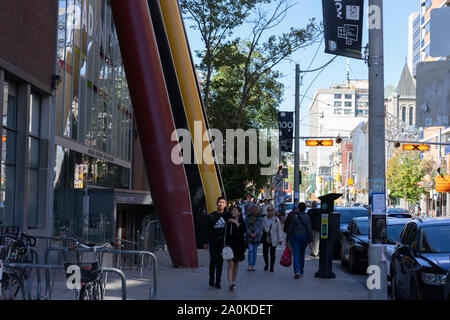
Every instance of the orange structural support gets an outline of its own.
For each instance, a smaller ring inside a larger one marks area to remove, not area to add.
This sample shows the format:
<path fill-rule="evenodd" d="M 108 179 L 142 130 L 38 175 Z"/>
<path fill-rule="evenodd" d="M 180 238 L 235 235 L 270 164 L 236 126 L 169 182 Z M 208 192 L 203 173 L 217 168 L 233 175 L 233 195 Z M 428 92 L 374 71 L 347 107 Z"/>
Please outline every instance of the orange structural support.
<path fill-rule="evenodd" d="M 198 267 L 198 261 L 189 188 L 183 163 L 175 164 L 171 157 L 173 151 L 177 146 L 178 142 L 171 139 L 175 127 L 154 31 L 148 6 L 146 0 L 110 0 L 116 27 L 123 61 L 141 142 L 144 160 L 151 192 L 158 214 L 168 248 L 174 267 Z"/>

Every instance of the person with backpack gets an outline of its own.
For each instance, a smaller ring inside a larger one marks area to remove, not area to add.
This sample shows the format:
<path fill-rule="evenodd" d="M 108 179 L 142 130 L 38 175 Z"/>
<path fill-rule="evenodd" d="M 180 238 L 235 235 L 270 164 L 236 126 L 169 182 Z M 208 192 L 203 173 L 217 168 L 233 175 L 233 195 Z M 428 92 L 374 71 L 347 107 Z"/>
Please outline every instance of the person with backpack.
<path fill-rule="evenodd" d="M 294 278 L 297 279 L 303 275 L 304 271 L 305 251 L 307 246 L 312 240 L 312 231 L 311 222 L 309 216 L 305 212 L 306 208 L 306 204 L 303 202 L 301 202 L 298 207 L 299 211 L 292 214 L 291 218 L 289 222 L 287 233 L 287 241 L 291 244 L 293 251 L 293 258 Z"/>
<path fill-rule="evenodd" d="M 264 269 L 266 272 L 269 268 L 269 250 L 270 252 L 270 272 L 274 272 L 274 266 L 276 249 L 277 245 L 282 245 L 282 224 L 281 222 L 274 213 L 274 207 L 270 206 L 267 209 L 267 216 L 263 217 L 264 222 L 264 226 L 262 239 L 263 247 L 263 255 L 265 263 Z"/>
<path fill-rule="evenodd" d="M 223 197 L 218 197 L 217 202 L 217 209 L 215 212 L 208 214 L 208 237 L 210 257 L 209 272 L 209 286 L 219 289 L 221 288 L 221 279 L 223 264 L 222 249 L 223 251 L 224 243 L 225 227 L 229 216 L 226 210 L 226 199 Z"/>

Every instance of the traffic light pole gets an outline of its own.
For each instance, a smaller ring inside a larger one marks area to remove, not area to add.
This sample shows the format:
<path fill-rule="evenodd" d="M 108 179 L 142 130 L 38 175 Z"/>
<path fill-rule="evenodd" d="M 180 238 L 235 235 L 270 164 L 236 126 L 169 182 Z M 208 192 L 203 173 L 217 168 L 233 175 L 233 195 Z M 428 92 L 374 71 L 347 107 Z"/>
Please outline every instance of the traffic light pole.
<path fill-rule="evenodd" d="M 294 165 L 294 205 L 297 206 L 299 202 L 299 183 L 300 181 L 299 176 L 299 172 L 300 144 L 299 146 L 300 138 L 299 140 L 300 134 L 300 107 L 299 103 L 300 87 L 300 68 L 299 64 L 296 64 L 295 81 L 295 142 Z"/>
<path fill-rule="evenodd" d="M 386 224 L 385 203 L 373 202 L 374 194 L 385 194 L 385 121 L 384 98 L 384 65 L 383 30 L 383 0 L 369 0 L 369 121 L 369 190 L 370 194 L 369 203 L 371 206 L 369 209 L 369 217 L 370 239 L 368 258 L 369 271 L 371 270 L 368 281 L 368 296 L 369 300 L 387 300 L 387 281 L 385 253 L 385 245 L 382 244 L 382 231 Z M 371 280 L 374 280 L 370 286 Z M 373 213 L 371 209 L 375 209 Z M 382 205 L 382 208 L 377 207 Z"/>

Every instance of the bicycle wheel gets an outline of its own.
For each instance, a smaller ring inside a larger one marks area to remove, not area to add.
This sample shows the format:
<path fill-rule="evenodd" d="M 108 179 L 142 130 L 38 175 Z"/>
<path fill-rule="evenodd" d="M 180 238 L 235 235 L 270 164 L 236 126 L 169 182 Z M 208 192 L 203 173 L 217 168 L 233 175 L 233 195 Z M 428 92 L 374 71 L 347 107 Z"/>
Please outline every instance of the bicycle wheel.
<path fill-rule="evenodd" d="M 103 300 L 103 291 L 102 284 L 100 280 L 100 279 L 93 284 L 92 293 L 92 300 Z"/>
<path fill-rule="evenodd" d="M 1 299 L 4 300 L 25 300 L 25 292 L 23 284 L 21 280 L 17 275 L 13 274 L 4 274 L 3 277 L 2 282 Z"/>
<path fill-rule="evenodd" d="M 90 285 L 83 285 L 80 290 L 79 296 L 79 300 L 92 300 L 91 298 L 91 294 Z"/>

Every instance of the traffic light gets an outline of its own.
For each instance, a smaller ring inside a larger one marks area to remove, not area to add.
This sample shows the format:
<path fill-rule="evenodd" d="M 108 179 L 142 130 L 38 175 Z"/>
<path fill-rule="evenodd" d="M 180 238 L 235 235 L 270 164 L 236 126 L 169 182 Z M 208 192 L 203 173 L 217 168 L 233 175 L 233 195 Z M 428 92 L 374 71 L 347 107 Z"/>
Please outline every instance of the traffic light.
<path fill-rule="evenodd" d="M 401 146 L 400 142 L 395 142 L 394 145 L 395 148 L 399 148 Z"/>
<path fill-rule="evenodd" d="M 408 144 L 404 144 L 403 146 L 403 150 L 406 151 L 428 151 L 430 150 L 430 146 L 428 145 L 424 145 Z"/>
<path fill-rule="evenodd" d="M 306 146 L 312 147 L 315 146 L 333 146 L 333 140 L 306 140 Z"/>

